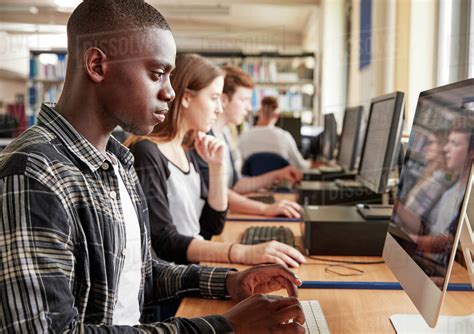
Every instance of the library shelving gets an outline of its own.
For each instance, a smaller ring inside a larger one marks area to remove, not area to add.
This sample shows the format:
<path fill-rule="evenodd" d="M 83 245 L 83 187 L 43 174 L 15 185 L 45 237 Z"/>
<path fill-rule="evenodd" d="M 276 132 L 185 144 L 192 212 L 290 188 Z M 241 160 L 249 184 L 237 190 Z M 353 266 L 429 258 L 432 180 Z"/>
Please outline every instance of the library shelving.
<path fill-rule="evenodd" d="M 29 63 L 30 67 L 28 83 L 27 102 L 27 106 L 26 111 L 29 125 L 34 124 L 36 117 L 42 103 L 47 102 L 57 102 L 62 89 L 66 71 L 67 58 L 67 54 L 66 50 L 31 50 Z"/>
<path fill-rule="evenodd" d="M 285 53 L 270 52 L 258 53 L 246 53 L 238 51 L 205 51 L 187 50 L 180 53 L 187 53 L 191 52 L 196 53 L 211 59 L 216 63 L 220 65 L 227 64 L 231 64 L 239 66 L 251 76 L 255 84 L 252 99 L 252 108 L 256 113 L 259 109 L 261 99 L 265 96 L 277 96 L 279 99 L 280 109 L 286 116 L 290 115 L 300 118 L 303 124 L 312 124 L 314 118 L 315 94 L 316 90 L 315 83 L 316 55 L 311 52 L 285 54 Z"/>

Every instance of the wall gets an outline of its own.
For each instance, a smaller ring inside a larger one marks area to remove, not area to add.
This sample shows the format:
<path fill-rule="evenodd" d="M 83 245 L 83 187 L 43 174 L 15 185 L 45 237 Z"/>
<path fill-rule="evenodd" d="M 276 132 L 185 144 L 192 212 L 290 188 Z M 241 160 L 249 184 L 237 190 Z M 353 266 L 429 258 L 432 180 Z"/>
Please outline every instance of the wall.
<path fill-rule="evenodd" d="M 419 93 L 435 86 L 436 55 L 437 11 L 436 1 L 414 0 L 372 0 L 372 52 L 370 65 L 359 71 L 360 0 L 352 0 L 351 29 L 351 39 L 349 81 L 349 105 L 364 105 L 367 113 L 371 98 L 398 90 L 405 93 L 405 117 L 404 128 L 406 132 L 410 129 Z"/>
<path fill-rule="evenodd" d="M 25 95 L 26 91 L 26 81 L 17 79 L 7 79 L 5 78 L 0 80 L 0 100 L 4 106 L 9 103 L 15 102 L 15 97 L 17 94 L 21 94 Z"/>
<path fill-rule="evenodd" d="M 320 12 L 317 7 L 309 9 L 312 11 L 307 23 L 305 29 L 303 33 L 303 42 L 302 46 L 304 51 L 311 52 L 315 52 L 315 62 L 312 64 L 313 68 L 314 88 L 315 87 L 313 98 L 313 124 L 320 124 L 320 119 L 321 119 L 319 92 L 320 91 L 319 84 L 319 73 L 320 65 L 319 67 L 320 57 L 320 35 L 319 31 L 320 25 Z"/>
<path fill-rule="evenodd" d="M 408 63 L 408 88 L 405 92 L 406 96 L 405 102 L 406 116 L 404 129 L 407 133 L 411 128 L 418 98 L 420 92 L 432 88 L 436 86 L 437 34 L 437 1 L 412 0 L 410 6 L 410 30 L 409 28 L 410 37 Z"/>
<path fill-rule="evenodd" d="M 336 119 L 338 123 L 339 131 L 342 126 L 343 113 L 346 105 L 347 97 L 347 62 L 345 12 L 345 0 L 322 0 L 320 6 L 320 35 L 321 37 L 319 70 L 320 72 L 320 108 L 321 114 L 331 113 L 335 113 Z M 322 117 L 319 121 L 322 122 Z"/>

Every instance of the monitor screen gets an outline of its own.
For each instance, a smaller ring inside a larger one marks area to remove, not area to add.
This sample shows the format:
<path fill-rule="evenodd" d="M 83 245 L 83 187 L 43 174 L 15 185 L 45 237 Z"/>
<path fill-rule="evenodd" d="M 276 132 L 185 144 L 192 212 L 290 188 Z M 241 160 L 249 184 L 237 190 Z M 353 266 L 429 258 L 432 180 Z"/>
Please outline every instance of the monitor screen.
<path fill-rule="evenodd" d="M 301 131 L 302 123 L 300 117 L 286 116 L 280 116 L 277 125 L 278 126 L 283 129 L 289 132 L 293 137 L 298 147 L 301 147 L 301 138 L 302 140 Z"/>
<path fill-rule="evenodd" d="M 338 163 L 346 172 L 351 171 L 355 168 L 357 157 L 358 156 L 359 142 L 363 110 L 362 106 L 351 108 L 347 108 L 345 111 L 342 131 L 339 148 L 338 159 Z"/>
<path fill-rule="evenodd" d="M 368 188 L 377 193 L 384 193 L 386 190 L 390 172 L 396 156 L 400 145 L 400 139 L 402 127 L 402 114 L 404 93 L 400 92 L 389 94 L 373 99 L 371 103 L 369 117 L 363 149 L 361 156 L 358 179 Z"/>
<path fill-rule="evenodd" d="M 397 197 L 392 216 L 384 251 L 384 257 L 401 284 L 430 326 L 435 326 L 455 253 L 457 241 L 459 237 L 458 226 L 464 215 L 467 197 L 470 190 L 467 186 L 471 180 L 471 168 L 474 152 L 474 108 L 467 107 L 463 102 L 468 97 L 474 95 L 474 79 L 433 89 L 420 94 L 401 175 Z"/>
<path fill-rule="evenodd" d="M 322 141 L 322 152 L 323 158 L 329 161 L 334 158 L 334 152 L 337 140 L 337 125 L 334 114 L 333 113 L 329 114 L 324 114 L 324 129 Z"/>

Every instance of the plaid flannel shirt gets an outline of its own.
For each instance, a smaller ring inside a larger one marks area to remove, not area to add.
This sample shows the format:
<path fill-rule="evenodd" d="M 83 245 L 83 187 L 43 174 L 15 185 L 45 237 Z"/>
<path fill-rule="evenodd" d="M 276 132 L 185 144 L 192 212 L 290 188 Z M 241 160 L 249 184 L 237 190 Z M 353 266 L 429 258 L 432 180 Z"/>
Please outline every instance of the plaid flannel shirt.
<path fill-rule="evenodd" d="M 0 153 L 0 332 L 17 333 L 62 332 L 107 332 L 112 331 L 129 332 L 184 333 L 190 332 L 211 333 L 232 331 L 230 323 L 220 315 L 192 319 L 174 318 L 161 323 L 143 324 L 135 326 L 113 326 L 112 321 L 118 286 L 126 254 L 125 231 L 117 177 L 108 158 L 98 151 L 50 106 L 43 105 L 36 125 L 28 130 Z M 150 303 L 185 295 L 218 298 L 226 296 L 225 280 L 229 269 L 194 266 L 179 266 L 151 258 L 147 205 L 133 167 L 133 156 L 112 137 L 108 142 L 107 151 L 118 159 L 120 174 L 130 195 L 139 219 L 142 239 L 142 262 L 139 301 L 141 308 Z"/>

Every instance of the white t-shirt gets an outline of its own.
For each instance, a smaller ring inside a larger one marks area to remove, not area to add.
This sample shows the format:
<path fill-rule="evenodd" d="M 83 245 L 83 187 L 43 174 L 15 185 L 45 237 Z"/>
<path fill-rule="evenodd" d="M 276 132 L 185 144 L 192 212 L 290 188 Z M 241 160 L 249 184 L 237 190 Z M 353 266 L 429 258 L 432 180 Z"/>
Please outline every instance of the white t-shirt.
<path fill-rule="evenodd" d="M 201 198 L 201 182 L 200 177 L 193 164 L 189 162 L 189 171 L 186 173 L 172 163 L 168 161 L 168 168 L 171 174 L 166 181 L 168 190 L 167 195 L 169 203 L 169 208 L 173 221 L 176 226 L 177 230 L 180 234 L 196 238 L 203 239 L 200 233 L 201 228 L 199 223 L 201 214 L 205 204 L 205 200 Z"/>
<path fill-rule="evenodd" d="M 141 254 L 141 238 L 138 217 L 131 199 L 118 170 L 118 165 L 113 165 L 113 167 L 118 179 L 120 195 L 121 205 L 123 212 L 123 216 L 125 223 L 126 244 L 124 265 L 121 274 L 118 289 L 118 295 L 117 302 L 114 309 L 113 316 L 113 325 L 129 325 L 131 326 L 139 324 L 140 313 L 139 300 L 139 292 L 141 280 L 141 267 L 142 263 Z"/>
<path fill-rule="evenodd" d="M 311 162 L 304 159 L 298 149 L 295 141 L 289 132 L 274 126 L 255 126 L 241 135 L 239 141 L 239 148 L 244 161 L 253 154 L 258 153 L 274 153 L 279 155 L 288 161 L 290 165 L 296 166 L 301 169 L 309 169 L 311 165 Z"/>

